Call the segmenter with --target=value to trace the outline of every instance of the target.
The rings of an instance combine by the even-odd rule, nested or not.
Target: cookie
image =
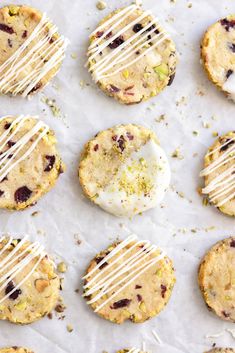
[[[87,197],[106,211],[116,216],[126,216],[130,217],[152,208],[161,202],[170,183],[170,169],[166,155],[160,146],[154,133],[146,127],[130,124],[128,125],[120,125],[101,132],[86,144],[82,154],[79,169],[79,175],[80,183]]]
[[[120,324],[127,320],[130,320],[135,323],[141,323],[159,314],[169,301],[175,281],[174,269],[171,261],[161,249],[147,241],[139,241],[135,235],[132,235],[123,241],[115,243],[95,257],[91,262],[84,278],[84,296],[94,312],[105,319],[115,323]]]
[[[126,349],[120,350],[116,353],[146,353],[148,352],[144,352],[136,348],[132,348],[130,349]]]
[[[213,348],[213,349],[207,352],[204,353],[235,353],[235,349],[229,348]]]
[[[218,138],[215,142],[210,148],[204,159],[204,164],[205,168],[200,174],[205,180],[205,186],[202,190],[202,193],[208,195],[209,201],[213,204],[222,212],[226,214],[231,216],[235,216],[235,132],[230,132]]]
[[[64,167],[56,148],[56,140],[54,134],[46,124],[34,117],[21,115],[16,117],[11,116],[7,116],[0,118],[0,208],[20,210],[32,205],[37,202],[39,198],[53,187],[58,177],[63,171]]]
[[[168,35],[151,12],[152,11],[145,11],[138,5],[133,4],[127,7],[122,8],[112,13],[101,21],[98,28],[90,35],[90,45],[88,49],[88,60],[87,64],[93,79],[105,93],[122,103],[127,104],[139,103],[159,94],[167,85],[171,85],[175,75],[177,60],[176,50],[175,45]]]
[[[55,75],[58,71],[61,65],[65,55],[65,51],[68,44],[68,40],[58,34],[58,30],[56,26],[52,24],[45,13],[43,14],[38,10],[28,6],[9,5],[0,9],[0,94],[20,95],[26,97],[42,89]]]
[[[198,280],[201,291],[208,308],[214,312],[218,316],[224,320],[228,321],[235,322],[235,310],[234,306],[235,296],[235,237],[230,237],[217,243],[211,248],[202,261],[199,268]]]
[[[19,347],[15,346],[11,347],[5,348],[0,349],[0,353],[33,353],[32,351],[26,348]]]
[[[27,240],[27,236],[22,239],[15,239],[7,236],[0,239],[0,320],[7,320],[13,323],[22,324],[28,324],[38,320],[52,311],[56,304],[59,298],[60,279],[55,271],[54,264],[45,252],[43,247],[37,242],[33,243]]]
[[[232,15],[222,19],[211,26],[209,28],[205,34],[202,41],[201,52],[202,62],[210,80],[221,90],[225,92],[227,96],[234,100],[235,100],[235,30],[235,15]]]

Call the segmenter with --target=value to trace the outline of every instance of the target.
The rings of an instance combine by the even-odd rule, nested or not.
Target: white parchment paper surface
[[[116,8],[131,3],[123,0],[107,0],[108,6],[104,11],[97,11],[96,0],[25,0],[24,2],[46,12],[59,27],[61,32],[70,39],[71,43],[62,70],[44,92],[47,97],[55,99],[66,119],[66,123],[52,115],[50,110],[42,101],[43,93],[39,94],[29,101],[18,98],[0,97],[0,114],[37,114],[55,130],[60,150],[67,167],[66,173],[62,176],[54,189],[35,206],[23,212],[0,212],[0,231],[4,233],[29,234],[32,240],[38,239],[57,260],[66,262],[68,266],[62,294],[67,307],[64,320],[59,320],[54,315],[52,321],[47,318],[28,326],[16,326],[6,322],[0,322],[0,346],[17,345],[28,346],[38,353],[101,353],[105,351],[113,353],[122,348],[135,346],[140,348],[144,341],[149,351],[159,353],[202,353],[214,344],[235,347],[235,341],[225,329],[234,329],[234,324],[225,323],[207,310],[199,291],[197,283],[197,270],[201,258],[215,242],[234,233],[234,220],[221,214],[212,207],[204,207],[196,189],[201,182],[198,176],[206,150],[214,140],[212,133],[217,131],[222,134],[235,128],[235,105],[227,100],[207,79],[200,64],[199,49],[201,36],[208,26],[218,19],[235,11],[235,0],[194,0],[190,2],[183,0],[144,0],[144,6],[153,10],[171,34],[176,43],[179,54],[179,63],[175,82],[159,96],[137,106],[123,106],[104,95],[92,82],[84,67],[88,36],[102,17]],[[99,131],[120,123],[138,123],[151,128],[155,131],[168,155],[172,171],[171,187],[161,206],[131,220],[116,218],[104,212],[85,199],[78,182],[77,169],[80,152],[85,142]],[[177,281],[170,303],[159,316],[143,324],[126,323],[120,326],[115,325],[96,316],[87,306],[80,294],[75,293],[76,288],[81,288],[81,278],[89,262],[95,254],[105,248],[118,236],[122,239],[132,232],[144,239],[148,239],[162,247],[175,262]],[[178,146],[184,159],[180,160],[171,158],[172,153]],[[156,331],[163,342],[160,346],[153,337],[152,330]],[[215,334],[223,332],[219,338],[205,338],[209,334]],[[66,328],[69,323],[74,327],[73,333],[69,333]],[[76,245],[75,234],[82,240],[81,245]],[[207,129],[203,127],[203,122],[210,123],[211,127]],[[162,122],[157,121],[163,113],[166,117]],[[5,6],[9,1],[2,0],[0,4]],[[34,211],[40,212],[36,217],[31,216]],[[193,131],[199,131],[198,137],[194,135]]]

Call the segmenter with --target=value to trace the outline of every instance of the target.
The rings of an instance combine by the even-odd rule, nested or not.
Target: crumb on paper
[[[218,137],[218,135],[219,135],[217,131],[213,131],[212,134],[213,137]]]
[[[71,53],[71,58],[75,60],[78,58],[78,54],[76,52],[72,52],[74,53]]]
[[[181,160],[184,159],[184,156],[181,154],[180,149],[179,147],[177,148],[172,152],[171,157],[174,158]]]
[[[66,328],[69,333],[73,332],[73,330],[74,330],[72,325],[70,324],[69,323],[66,327]]]
[[[55,311],[58,313],[63,313],[65,311],[66,307],[63,303],[59,303],[61,304],[57,304],[55,308]]]
[[[203,121],[202,124],[203,127],[207,129],[211,127],[211,124],[207,122]]]
[[[64,262],[60,262],[57,266],[57,271],[61,273],[63,273],[67,272],[67,266]]]
[[[43,96],[41,100],[44,103],[49,107],[53,115],[53,116],[57,117],[61,117],[61,111],[57,104],[55,99],[52,99],[45,96]]]
[[[195,130],[192,132],[194,136],[198,136],[199,135],[199,131]]]
[[[37,216],[40,212],[39,211],[35,211],[30,215],[33,217]]]
[[[77,234],[74,234],[74,238],[77,245],[81,245],[82,241],[80,238],[79,234],[75,233]]]
[[[188,3],[187,7],[190,8],[192,8],[193,4],[192,6],[192,3]]]
[[[48,313],[47,315],[48,319],[52,320],[51,319],[53,318],[53,314],[52,313]]]
[[[96,5],[97,9],[102,11],[102,10],[106,9],[107,5],[108,4],[104,1],[102,0],[98,0],[100,1],[97,1]]]
[[[166,116],[165,114],[162,114],[157,118],[154,120],[159,123],[165,120]]]

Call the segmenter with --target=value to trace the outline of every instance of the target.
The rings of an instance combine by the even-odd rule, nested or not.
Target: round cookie
[[[235,310],[234,306],[235,296],[235,237],[230,237],[217,243],[211,248],[202,261],[199,268],[198,279],[199,285],[206,304],[210,310],[214,311],[215,314],[224,320],[228,321],[235,322]]]
[[[12,347],[4,348],[0,349],[0,353],[33,353],[33,351],[29,350],[30,349],[14,346]]]
[[[38,10],[28,6],[9,5],[0,9],[0,93],[5,94],[28,96],[42,89],[55,75],[58,71],[62,63],[68,42],[64,37],[58,34],[57,27],[52,24],[45,14],[43,14]]]
[[[167,85],[171,85],[175,75],[177,58],[175,45],[168,35],[163,29],[150,11],[145,11],[139,6],[133,4],[115,11],[101,21],[98,28],[90,35],[90,45],[88,49],[88,67],[93,79],[105,93],[122,103],[127,104],[139,103],[159,94]]]
[[[220,137],[219,137],[209,149],[204,159],[204,170],[199,174],[205,178],[205,186],[202,190],[202,193],[208,195],[209,201],[213,204],[222,212],[226,214],[231,216],[235,216],[235,132],[230,132]]]
[[[225,92],[231,99],[235,100],[235,30],[235,15],[231,15],[222,19],[209,27],[203,38],[201,48],[201,55],[203,64],[206,71],[210,80],[221,90]]]
[[[33,322],[50,313],[57,303],[59,296],[60,280],[55,271],[54,264],[45,252],[43,248],[38,242],[32,243],[25,238],[21,239],[14,239],[11,237],[2,237],[0,241],[0,320],[8,320],[13,323],[22,324],[28,324]]]
[[[63,171],[64,167],[56,147],[57,142],[53,133],[46,124],[34,117],[21,115],[17,117],[7,116],[0,119],[0,208],[20,210],[32,205],[39,200],[41,196],[50,190],[54,185],[58,177]]]
[[[105,319],[115,323],[120,324],[127,320],[130,320],[135,323],[141,323],[159,314],[169,301],[175,281],[174,269],[171,260],[156,246],[150,244],[149,241],[139,241],[137,237],[133,235],[119,243],[115,243],[107,249],[99,254],[91,261],[84,279],[84,296],[91,307],[96,313]]]
[[[130,124],[128,125],[119,125],[99,133],[85,145],[81,158],[79,169],[79,175],[80,183],[87,197],[106,211],[116,216],[126,216],[130,217],[152,208],[161,202],[170,183],[170,168],[165,153],[159,145],[155,134],[150,130],[142,126]]]
[[[209,351],[204,353],[235,353],[235,349],[231,348],[214,348]]]

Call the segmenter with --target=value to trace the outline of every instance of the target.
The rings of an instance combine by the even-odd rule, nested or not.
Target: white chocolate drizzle
[[[36,121],[35,125],[17,141],[3,152],[3,151],[13,139],[17,132],[19,132],[24,127],[26,120],[32,118],[29,116],[20,115],[11,122],[9,126],[0,137],[0,183],[7,175],[7,174],[21,162],[25,160],[33,151],[36,147],[42,138],[46,135],[50,128],[43,122],[39,120],[37,121],[38,117],[33,117]],[[0,123],[7,118],[12,118],[12,116],[7,116],[0,118]],[[21,154],[20,152],[25,148],[27,144],[27,150]]]
[[[96,307],[95,312],[97,312],[101,309],[115,297],[134,281],[151,267],[165,257],[165,253],[162,251],[156,246],[150,244],[148,240],[138,241],[137,235],[131,235],[119,244],[92,269],[83,279],[87,280],[87,279],[91,278],[84,286],[85,294],[82,296],[87,297],[94,294],[92,299],[87,301],[87,304],[92,304],[105,297],[101,304]],[[106,265],[102,270],[96,273],[104,264]],[[129,249],[125,249],[127,245],[130,245]],[[132,254],[133,250],[138,250]],[[160,254],[155,253],[160,250]],[[113,259],[116,255],[118,256],[114,259]],[[110,271],[108,274],[105,272]],[[94,274],[94,277],[90,277]]]
[[[202,189],[202,194],[210,194],[210,201],[216,204],[217,208],[222,206],[235,197],[235,163],[234,163],[221,173],[216,176],[206,187]],[[233,143],[225,152],[212,163],[201,172],[199,176],[208,176],[222,167],[226,167],[227,164],[231,165],[231,161],[232,162],[235,161],[235,143]],[[235,137],[229,139],[223,144],[213,150],[206,155],[206,158],[218,151],[230,144],[231,142],[235,141]]]
[[[138,349],[136,348],[132,348],[127,352],[132,353],[140,353],[142,352]]]
[[[15,277],[20,273],[24,273],[26,266],[33,262],[31,270],[27,273],[24,274],[24,278],[8,293],[0,299],[0,304],[10,297],[13,293],[23,285],[37,268],[43,258],[46,254],[42,245],[37,242],[33,243],[30,243],[25,246],[25,244],[27,240],[27,236],[18,241],[18,243],[8,255],[4,257],[0,262],[0,292],[5,290],[9,282],[14,281]],[[5,252],[9,250],[9,247],[14,238],[5,236],[0,239],[0,243],[7,240],[6,244],[3,247],[0,252],[0,255],[4,255]],[[24,245],[26,249],[22,249]],[[35,263],[34,262],[35,259],[37,259]]]
[[[89,71],[91,71],[96,82],[102,79],[115,75],[133,65],[168,38],[168,36],[164,31],[160,30],[160,26],[156,17],[145,26],[116,48],[109,53],[105,55],[100,59],[100,53],[101,53],[113,42],[131,28],[145,19],[149,16],[153,16],[151,11],[145,11],[134,20],[120,29],[117,33],[112,35],[112,31],[124,21],[127,17],[140,8],[140,5],[137,4],[126,7],[116,14],[110,19],[97,28],[97,30],[91,34],[91,37],[95,36],[98,32],[103,34],[94,40],[89,47],[88,52],[89,60],[88,58]],[[101,31],[105,28],[109,28],[103,32]],[[135,53],[141,50],[138,55]],[[105,40],[101,45],[100,43],[105,39]],[[99,59],[97,60],[98,55]]]
[[[65,56],[65,51],[69,43],[68,39],[61,36],[55,39],[52,37],[57,33],[58,29],[55,25],[51,25],[50,21],[44,12],[39,23],[30,35],[21,46],[17,49],[13,55],[0,66],[0,92],[4,94],[10,93],[13,95],[21,94],[25,98],[36,87],[40,80],[44,77],[54,68],[62,62]],[[32,48],[28,49],[32,42],[34,42]]]

